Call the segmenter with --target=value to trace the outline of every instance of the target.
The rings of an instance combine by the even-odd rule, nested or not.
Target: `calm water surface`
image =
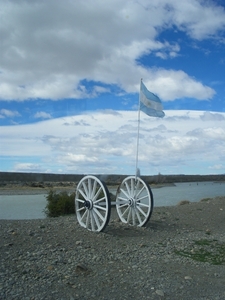
[[[154,197],[155,206],[167,206],[176,205],[179,201],[184,200],[188,200],[192,202],[197,202],[204,198],[212,198],[218,196],[225,196],[225,183],[203,182],[195,183],[176,183],[175,186],[160,188],[152,189]]]
[[[37,195],[0,195],[0,219],[42,219],[46,217],[46,216],[43,211],[44,210],[47,203],[45,195],[39,195],[41,194]]]
[[[154,198],[154,205],[155,207],[176,205],[179,201],[184,200],[188,200],[192,202],[198,201],[204,198],[210,198],[218,196],[225,196],[225,183],[204,182],[194,183],[177,183],[173,186],[152,189],[153,194]],[[43,211],[47,203],[46,199],[46,195],[15,195],[11,196],[4,195],[0,195],[0,219],[41,219],[46,217]],[[115,193],[116,189],[109,191]]]

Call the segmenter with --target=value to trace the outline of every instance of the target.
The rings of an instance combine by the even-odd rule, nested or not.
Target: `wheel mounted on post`
[[[82,227],[86,228],[91,231],[99,232],[103,230],[107,225],[109,221],[110,217],[111,209],[111,204],[108,190],[105,184],[99,179],[95,176],[88,175],[82,178],[78,184],[76,191],[75,200],[75,208],[77,219],[79,223]]]
[[[121,221],[130,225],[137,226],[141,227],[145,225],[149,220],[151,216],[153,209],[154,204],[152,191],[147,183],[139,177],[133,176],[129,176],[124,179],[119,187],[117,191],[116,200],[116,207],[118,215]]]

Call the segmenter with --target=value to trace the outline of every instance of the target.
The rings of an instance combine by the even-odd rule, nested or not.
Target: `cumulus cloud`
[[[149,80],[145,82],[154,89],[162,99],[167,100],[172,100],[184,97],[193,97],[200,100],[210,99],[214,96],[215,92],[212,88],[206,86],[187,75],[186,73],[180,70],[180,71],[158,69],[156,70],[151,70],[149,73]]]
[[[220,164],[215,165],[211,166],[210,165],[209,169],[214,170],[219,170],[224,169],[224,165]]]
[[[215,121],[225,121],[225,118],[223,114],[217,113],[208,112],[204,112],[203,115],[200,116],[200,118],[204,121],[210,121],[208,120]]]
[[[16,163],[14,167],[14,170],[20,172],[39,172],[39,171],[41,167],[41,165],[33,163]]]
[[[1,109],[0,112],[0,116],[1,118],[8,117],[12,118],[13,117],[20,116],[20,113],[19,112],[6,109]]]
[[[134,174],[137,149],[137,113],[133,111],[119,111],[115,115],[106,110],[105,114],[98,112],[42,121],[36,124],[32,124],[16,126],[4,126],[0,134],[0,138],[3,146],[0,150],[0,156],[2,160],[10,159],[11,171],[26,171],[33,170],[41,172],[57,172],[62,169],[64,173],[77,173],[88,174],[92,173],[111,174]],[[139,148],[138,162],[142,174],[158,174],[158,172],[166,174],[182,173],[187,174],[208,174],[210,166],[222,165],[221,169],[214,169],[215,172],[225,173],[223,163],[225,156],[225,131],[219,120],[202,120],[203,111],[165,111],[166,115],[163,119],[147,117],[141,113]],[[225,118],[225,112],[220,114]],[[83,126],[87,123],[91,126]],[[12,163],[16,160],[15,165]]]
[[[217,140],[225,140],[225,132],[224,128],[218,127],[212,127],[208,128],[198,128],[192,131],[187,133],[187,135],[192,136],[197,136],[203,138],[211,138],[211,139],[215,138]]]
[[[99,0],[73,1],[68,0],[24,1],[17,2],[13,0],[0,3],[0,36],[1,40],[0,71],[0,98],[4,100],[19,100],[40,98],[45,99],[53,99],[93,97],[101,93],[109,91],[110,87],[102,87],[98,82],[109,85],[116,85],[126,92],[138,92],[138,83],[140,78],[148,78],[149,83],[164,100],[172,100],[182,97],[194,97],[200,100],[212,98],[215,93],[213,89],[193,78],[181,70],[166,70],[147,68],[137,62],[140,57],[149,53],[163,59],[171,59],[179,55],[180,49],[179,44],[159,41],[158,36],[163,31],[174,27],[186,33],[193,39],[199,40],[218,37],[225,25],[225,13],[223,8],[210,1],[204,2],[196,0],[185,1],[175,0],[143,0],[139,1],[119,0],[111,0],[106,3]],[[82,80],[93,81],[97,84],[90,93],[83,84]]]
[[[194,0],[183,2],[177,0],[174,1],[169,1],[169,10],[173,17],[174,22],[178,28],[182,30],[187,32],[191,37],[196,39],[201,40],[205,38],[212,38],[215,34],[221,30],[223,30],[225,26],[224,21],[224,8],[221,6],[217,6],[216,1],[206,1],[203,5],[203,2]]]
[[[43,119],[50,119],[51,118],[51,114],[41,111],[36,113],[35,112],[34,118],[40,119],[38,118]]]

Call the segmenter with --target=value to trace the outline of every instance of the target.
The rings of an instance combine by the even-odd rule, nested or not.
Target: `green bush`
[[[75,193],[69,194],[68,193],[64,191],[58,193],[52,190],[51,189],[46,197],[47,201],[47,204],[45,208],[45,214],[49,217],[57,217],[62,215],[71,214],[75,213],[75,205],[74,201],[75,197]]]

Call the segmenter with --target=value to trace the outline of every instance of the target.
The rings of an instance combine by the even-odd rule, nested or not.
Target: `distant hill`
[[[4,186],[4,183],[14,182],[76,182],[80,181],[84,174],[62,174],[40,173],[32,173],[10,172],[0,172],[0,184]],[[186,175],[182,174],[174,175],[165,175],[158,173],[160,174],[148,176],[140,176],[150,184],[166,183],[183,182],[191,182],[212,181],[225,181],[225,174],[215,175]],[[107,184],[119,184],[124,178],[129,175],[111,175],[95,174],[102,180]]]

